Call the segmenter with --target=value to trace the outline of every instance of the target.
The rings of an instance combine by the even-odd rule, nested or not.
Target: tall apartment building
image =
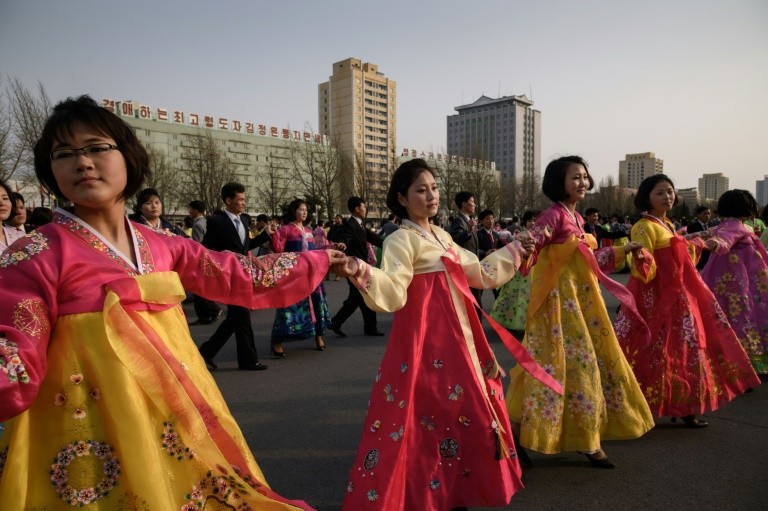
[[[637,189],[642,181],[646,178],[655,174],[663,173],[663,160],[656,157],[655,153],[651,152],[626,154],[625,159],[619,162],[619,186],[625,188],[630,188]]]
[[[729,178],[720,173],[714,173],[710,174],[704,174],[698,181],[698,186],[700,198],[702,202],[707,201],[717,201],[724,192],[729,190]]]
[[[763,179],[756,181],[756,192],[755,197],[758,203],[762,206],[768,205],[768,175],[765,175]]]
[[[525,175],[539,176],[541,172],[541,112],[532,108],[534,103],[524,95],[505,96],[497,99],[493,99],[483,95],[473,103],[455,107],[457,114],[447,116],[447,150],[449,154],[481,160],[494,161],[503,178],[519,180]]]
[[[352,58],[333,63],[333,72],[328,81],[318,85],[318,110],[320,133],[328,136],[332,144],[336,144],[348,162],[348,171],[341,184],[341,192],[343,196],[355,194],[362,196],[367,200],[369,211],[377,216],[386,214],[385,200],[391,174],[394,170],[396,162],[396,82],[378,71],[377,65]]]

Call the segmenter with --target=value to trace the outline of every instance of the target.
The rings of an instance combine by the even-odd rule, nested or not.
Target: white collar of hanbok
[[[415,231],[421,237],[427,241],[446,250],[448,248],[439,237],[436,233],[428,231],[419,225],[407,219],[403,219],[402,222],[401,227],[404,227],[409,230]]]
[[[139,274],[143,274],[144,270],[141,262],[141,258],[137,256],[140,253],[136,234],[132,224],[126,214],[125,221],[128,228],[128,232],[136,255],[137,265],[127,256],[120,251],[101,234],[80,218],[61,208],[55,208],[56,212],[77,223],[87,230],[95,236],[128,265]]]

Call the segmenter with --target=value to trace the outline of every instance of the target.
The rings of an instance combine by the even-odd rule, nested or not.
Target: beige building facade
[[[704,174],[698,181],[698,189],[700,198],[702,202],[709,201],[717,201],[724,192],[729,190],[729,178],[722,173],[713,173],[709,174]]]
[[[656,157],[655,153],[651,152],[626,154],[625,159],[619,162],[619,187],[637,189],[642,181],[646,178],[655,174],[664,173],[663,160]]]
[[[695,186],[690,188],[680,188],[676,190],[676,192],[680,202],[683,202],[688,205],[691,210],[700,204],[699,191]]]
[[[342,199],[346,196],[357,195],[367,200],[369,211],[379,214],[385,211],[385,200],[390,177],[396,167],[396,141],[397,125],[396,82],[379,71],[377,65],[354,58],[349,58],[332,64],[333,72],[328,81],[318,85],[318,113],[320,134],[327,137],[339,150],[347,161],[346,172],[340,184]]]
[[[320,134],[268,125],[249,120],[238,120],[145,105],[137,101],[122,101],[110,99],[102,99],[102,106],[116,114],[133,127],[138,138],[149,151],[156,151],[164,157],[167,165],[182,171],[178,189],[184,189],[185,170],[189,168],[188,162],[191,139],[202,134],[211,135],[217,148],[225,155],[237,181],[246,186],[247,211],[252,214],[277,212],[267,206],[264,192],[266,187],[278,188],[287,203],[295,197],[306,197],[306,192],[295,177],[291,156],[292,148],[299,144],[310,144],[315,151],[331,150],[328,139]],[[170,197],[163,197],[166,214],[186,215],[188,202],[201,197],[179,197],[175,201]],[[334,211],[320,213],[323,218],[341,211],[341,204],[337,204]],[[209,211],[221,208],[222,204],[207,204]]]

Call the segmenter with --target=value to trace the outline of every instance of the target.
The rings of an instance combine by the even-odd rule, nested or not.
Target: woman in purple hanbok
[[[721,223],[712,229],[707,243],[712,253],[702,273],[702,277],[714,294],[730,322],[757,373],[768,374],[768,253],[752,229],[744,225],[742,219],[758,215],[758,206],[753,196],[746,190],[732,190],[723,194],[718,201],[717,213],[722,219]]]

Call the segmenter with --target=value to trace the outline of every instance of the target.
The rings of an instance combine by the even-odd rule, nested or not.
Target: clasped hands
[[[335,249],[326,249],[330,263],[330,270],[335,274],[341,277],[347,277],[354,276],[358,270],[358,265],[356,257],[349,257],[344,254],[345,253]]]

